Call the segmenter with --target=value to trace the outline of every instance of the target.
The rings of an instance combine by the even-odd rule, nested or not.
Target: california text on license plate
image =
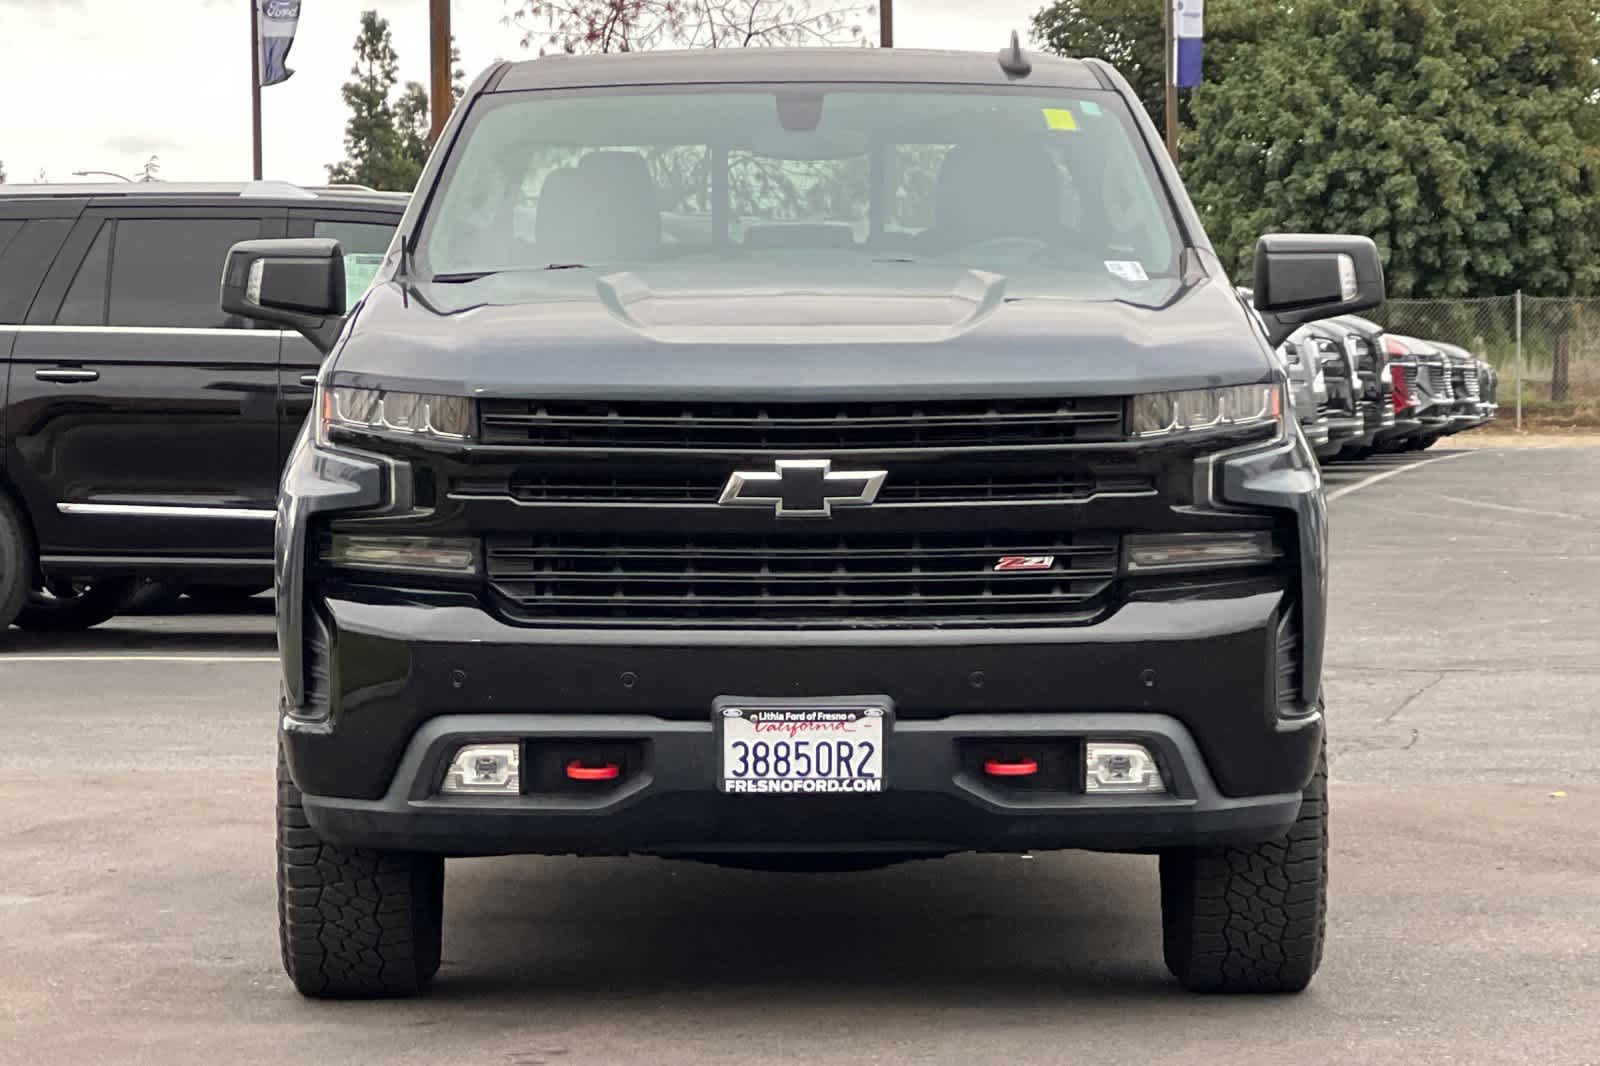
[[[884,748],[889,717],[885,708],[866,706],[828,706],[748,707],[724,706],[718,711],[720,759],[719,788],[725,793],[800,794],[880,793],[885,789]]]

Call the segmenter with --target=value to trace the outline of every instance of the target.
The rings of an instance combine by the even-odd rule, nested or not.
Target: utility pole
[[[1179,163],[1178,140],[1178,94],[1176,84],[1176,48],[1173,0],[1160,0],[1164,5],[1164,17],[1163,21],[1165,45],[1165,134],[1167,150],[1174,167]]]
[[[251,77],[253,180],[262,181],[263,170],[261,91],[261,59],[258,18],[258,0],[249,0],[250,31]]]
[[[892,0],[880,0],[879,6],[880,22],[880,46],[886,48],[893,48],[893,5]]]
[[[431,73],[430,114],[431,123],[430,142],[436,144],[453,106],[451,87],[451,0],[430,0]]]

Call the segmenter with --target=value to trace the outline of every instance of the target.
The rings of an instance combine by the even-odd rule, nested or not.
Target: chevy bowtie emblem
[[[772,471],[737,471],[731,474],[718,501],[721,505],[771,508],[778,517],[830,517],[834,506],[865,506],[875,501],[886,475],[883,470],[834,471],[828,459],[798,459],[794,460],[776,460]]]

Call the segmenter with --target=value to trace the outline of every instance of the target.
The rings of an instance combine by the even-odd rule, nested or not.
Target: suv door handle
[[[98,380],[100,376],[98,371],[90,369],[76,368],[45,368],[36,370],[34,375],[36,379],[42,381],[68,383],[89,382]]]
[[[299,380],[300,385],[307,387],[316,387],[318,376],[315,372],[300,375]]]

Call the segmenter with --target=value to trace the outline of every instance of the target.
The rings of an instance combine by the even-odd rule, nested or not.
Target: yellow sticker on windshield
[[[1072,112],[1066,109],[1053,109],[1045,108],[1043,112],[1048,128],[1052,130],[1065,131],[1076,131],[1078,127]]]

